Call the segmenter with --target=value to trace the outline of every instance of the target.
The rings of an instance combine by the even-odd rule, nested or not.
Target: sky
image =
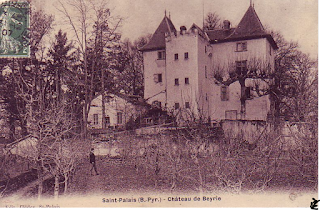
[[[166,10],[177,30],[183,25],[188,28],[194,23],[202,27],[203,19],[203,14],[210,12],[216,12],[222,19],[231,21],[232,26],[236,27],[250,5],[250,0],[102,0],[108,2],[113,15],[123,17],[124,19],[121,29],[123,39],[129,39],[132,41],[140,37],[154,32],[163,18]],[[267,26],[274,31],[280,31],[287,41],[295,41],[299,43],[301,51],[308,54],[313,58],[317,58],[318,54],[318,0],[252,0],[256,11],[263,25]],[[54,15],[56,20],[55,31],[65,27],[60,21],[62,17],[56,8],[57,4],[57,0],[34,0],[48,13]]]
[[[109,2],[115,6],[114,11],[127,18],[122,28],[123,36],[135,39],[139,36],[154,32],[164,16],[164,11],[167,10],[167,15],[170,12],[172,22],[179,31],[180,26],[185,25],[188,29],[194,23],[202,27],[203,13],[216,12],[222,19],[231,21],[233,27],[237,26],[250,4],[250,0],[134,0],[118,0]],[[301,47],[300,49],[305,53],[309,53],[312,58],[317,58],[318,54],[318,0],[253,0],[254,7],[263,25],[267,25],[270,29],[281,32],[287,40],[297,41]]]

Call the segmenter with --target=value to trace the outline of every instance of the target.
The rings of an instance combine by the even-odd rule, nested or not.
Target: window
[[[228,87],[226,86],[222,86],[221,89],[221,101],[228,101],[229,97],[228,99]]]
[[[188,59],[188,52],[185,52],[184,54],[184,58],[187,59]]]
[[[208,101],[208,96],[206,92],[206,99],[205,97],[206,101]]]
[[[269,54],[272,55],[272,47],[269,43]]]
[[[117,114],[117,124],[122,124],[122,114],[123,113],[119,112]]]
[[[207,53],[207,46],[205,46],[205,53]]]
[[[98,114],[94,114],[93,117],[93,123],[94,125],[98,125],[99,123],[99,121]]]
[[[245,94],[247,99],[250,99],[251,97],[251,88],[250,87],[246,87],[245,90]]]
[[[174,54],[174,59],[177,60],[178,60],[178,53]]]
[[[158,81],[159,83],[162,82],[162,74],[158,74]]]
[[[247,42],[238,42],[236,45],[236,51],[239,52],[247,51]]]
[[[185,102],[185,108],[189,109],[190,107],[190,103],[189,102]]]
[[[175,80],[175,85],[178,86],[179,86],[179,79],[177,77]]]
[[[207,66],[205,66],[205,78],[207,78]]]
[[[174,107],[176,110],[179,109],[180,105],[179,107],[179,103],[175,103]]]
[[[107,116],[105,118],[105,123],[106,125],[110,125],[110,118],[111,117]]]
[[[189,78],[185,78],[185,84],[189,84]]]
[[[154,79],[155,83],[161,83],[162,81],[162,74],[154,74]]]
[[[243,61],[236,61],[236,73],[239,75],[245,75],[247,70],[247,61],[245,60]]]
[[[145,122],[147,125],[151,125],[152,123],[152,118],[145,118]]]
[[[225,113],[225,119],[233,120],[237,120],[237,110],[226,110]]]
[[[165,60],[165,51],[158,51],[158,60]]]

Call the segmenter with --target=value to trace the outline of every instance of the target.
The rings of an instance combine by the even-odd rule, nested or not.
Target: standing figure
[[[92,171],[94,168],[96,175],[99,175],[97,171],[95,159],[94,148],[91,148],[90,155],[90,159],[91,167],[90,171],[92,176]]]

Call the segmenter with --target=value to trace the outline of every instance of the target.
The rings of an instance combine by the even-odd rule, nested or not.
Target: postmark
[[[1,3],[0,8],[0,57],[29,57],[30,54],[29,35],[28,36],[30,21],[30,9],[29,2],[11,2],[9,1]]]

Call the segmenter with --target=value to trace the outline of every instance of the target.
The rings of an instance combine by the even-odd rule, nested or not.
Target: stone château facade
[[[188,29],[183,25],[178,32],[169,17],[165,16],[148,43],[142,49],[144,61],[144,97],[149,104],[155,104],[182,117],[192,117],[215,121],[227,119],[256,120],[266,120],[271,110],[270,97],[266,91],[272,80],[267,77],[274,69],[275,50],[278,48],[272,36],[265,31],[253,7],[250,5],[237,27],[232,28],[230,21],[224,20],[222,29],[212,30],[204,30],[194,24]],[[241,77],[245,70],[245,77]]]

